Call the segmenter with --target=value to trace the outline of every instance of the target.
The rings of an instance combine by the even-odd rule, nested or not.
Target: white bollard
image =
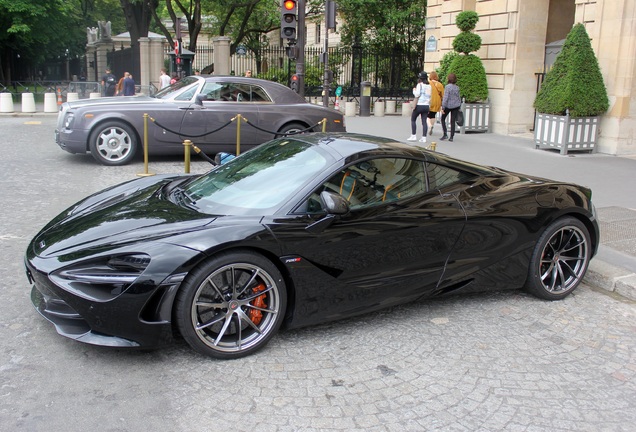
[[[91,92],[89,96],[90,99],[97,99],[101,97],[101,93]]]
[[[79,94],[77,93],[67,93],[67,102],[69,102],[79,100]]]
[[[402,103],[402,116],[405,117],[410,117],[412,112],[412,109],[409,101],[407,101]]]
[[[374,108],[373,110],[374,116],[380,117],[384,117],[385,113],[385,102],[383,101],[378,101],[374,103]]]
[[[386,114],[395,114],[396,112],[396,101],[394,100],[387,100],[386,103],[386,111],[385,109]]]
[[[350,117],[355,117],[357,108],[357,104],[354,100],[350,102],[346,102],[345,105],[345,116]]]
[[[47,113],[54,113],[58,111],[57,103],[56,98],[56,94],[54,93],[45,93],[44,98],[44,112]]]
[[[34,98],[34,94],[32,93],[22,93],[22,112],[25,113],[32,113],[36,112],[36,108]]]
[[[0,112],[5,113],[13,113],[14,111],[13,98],[11,93],[0,93]]]

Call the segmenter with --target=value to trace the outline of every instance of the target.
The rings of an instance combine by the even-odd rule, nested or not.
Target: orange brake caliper
[[[261,322],[263,315],[260,310],[250,308],[249,313],[249,317],[253,323],[257,325]],[[254,307],[261,308],[266,308],[267,306],[265,303],[266,294],[262,294],[255,298],[251,303]],[[253,288],[253,293],[256,294],[260,292],[265,291],[266,286],[262,283]]]

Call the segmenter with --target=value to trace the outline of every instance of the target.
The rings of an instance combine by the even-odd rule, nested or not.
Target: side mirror
[[[349,204],[347,200],[339,194],[333,192],[327,191],[323,191],[320,195],[320,197],[323,207],[328,214],[339,215],[343,215],[349,212]]]
[[[205,94],[198,94],[195,98],[195,104],[200,106],[203,107],[203,101],[207,100],[207,95]]]
[[[306,231],[316,234],[321,232],[332,224],[338,217],[349,212],[349,204],[347,200],[340,195],[333,192],[323,191],[320,195],[320,197],[323,207],[327,213],[327,215],[321,219],[306,227]]]

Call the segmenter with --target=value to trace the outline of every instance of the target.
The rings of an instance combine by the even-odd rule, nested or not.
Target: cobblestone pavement
[[[261,353],[235,361],[215,361],[195,354],[181,339],[165,349],[149,352],[115,350],[81,344],[61,337],[32,307],[22,261],[27,242],[52,217],[84,195],[135,176],[144,169],[140,163],[120,168],[97,166],[90,156],[67,155],[53,144],[54,118],[0,118],[2,172],[0,194],[4,207],[0,215],[0,258],[3,263],[0,286],[4,300],[0,305],[0,431],[222,431],[329,431],[635,431],[636,415],[636,302],[584,285],[562,302],[545,302],[518,291],[472,295],[419,302],[326,325],[279,333]],[[183,171],[179,159],[164,159],[150,164],[150,171],[159,173]],[[205,162],[194,162],[194,173],[208,169]]]

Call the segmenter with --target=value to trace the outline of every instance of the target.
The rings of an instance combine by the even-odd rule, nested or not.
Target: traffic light
[[[299,91],[299,77],[296,73],[291,76],[291,80],[290,87],[294,92],[298,93]]]
[[[281,0],[281,37],[289,40],[290,41],[296,40],[297,36],[297,1],[293,0]]]

